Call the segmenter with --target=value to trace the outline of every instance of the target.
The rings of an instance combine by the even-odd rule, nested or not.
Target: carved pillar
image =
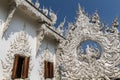
[[[38,52],[41,44],[41,42],[44,38],[45,28],[44,30],[45,24],[41,24],[41,26],[39,30],[37,32],[37,41],[36,52]]]
[[[10,6],[8,15],[4,24],[2,27],[2,29],[1,33],[0,38],[2,38],[5,32],[8,28],[10,25],[10,23],[12,19],[17,7],[16,4],[17,3],[12,3]]]

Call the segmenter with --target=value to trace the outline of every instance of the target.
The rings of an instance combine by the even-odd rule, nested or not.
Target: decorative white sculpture
[[[96,11],[93,16],[92,18],[92,22],[95,23],[101,24],[100,23],[100,19],[97,11]]]
[[[43,10],[43,12],[47,17],[48,13],[48,9],[47,9],[43,7],[42,12]]]
[[[114,33],[109,32],[105,32],[105,33],[99,29],[104,26],[100,25],[99,24],[99,17],[96,12],[96,16],[92,17],[95,19],[92,21],[96,21],[96,23],[91,23],[89,18],[83,13],[80,7],[79,8],[78,15],[75,23],[71,25],[71,24],[67,27],[74,26],[75,26],[74,29],[70,29],[67,35],[67,40],[62,40],[57,50],[57,66],[63,65],[64,69],[65,70],[61,70],[61,78],[64,80],[109,80],[112,78],[120,78],[120,68],[118,67],[117,67],[120,63],[120,42],[119,38],[120,36],[117,34],[115,34],[120,32],[118,31]],[[80,54],[78,55],[78,52],[82,52],[77,50],[81,43],[87,40],[91,40],[95,41],[100,44],[100,45],[102,48],[101,54],[100,55],[100,51],[95,49],[88,46],[87,46],[86,50],[86,54]],[[78,56],[81,56],[79,58],[81,59],[78,59]],[[81,60],[82,58],[87,60]],[[116,23],[117,19],[116,19],[115,23]],[[95,58],[100,57],[97,59]],[[98,25],[95,24],[98,23]],[[118,24],[117,22],[116,26]],[[115,24],[113,25],[115,26]],[[116,27],[115,29],[117,29]],[[60,77],[59,75],[58,77]]]
[[[80,54],[84,60],[85,59],[86,59],[88,63],[92,63],[93,62],[98,58],[100,54],[98,50],[96,52],[96,50],[89,47],[89,45],[87,45],[86,51],[85,49],[86,54]]]
[[[5,22],[2,27],[0,39],[1,37],[1,40],[5,32],[8,28],[10,25],[10,23],[12,19],[17,7],[16,4],[17,3],[14,3],[10,6],[9,13]]]
[[[30,46],[28,41],[27,36],[25,32],[20,32],[16,39],[15,39],[13,43],[12,41],[10,47],[11,47],[8,51],[7,57],[4,59],[7,61],[2,61],[1,59],[2,67],[4,74],[3,75],[5,80],[12,80],[11,77],[13,67],[14,59],[14,55],[17,54],[24,56],[30,57],[31,55],[31,51]],[[32,62],[31,64],[32,58],[30,58],[30,65],[29,74],[30,76],[33,66]]]
[[[36,0],[35,5],[38,9],[40,6],[39,0]]]
[[[119,24],[117,17],[113,22],[112,29],[107,26],[108,29],[105,32],[101,31],[102,26],[100,21],[100,17],[96,11],[94,15],[92,18],[92,23],[89,21],[91,20],[85,13],[83,9],[79,6],[76,21],[75,23],[69,23],[68,27],[69,27],[68,33],[66,37],[66,39],[62,39],[57,36],[56,38],[60,40],[60,42],[57,48],[56,53],[56,60],[55,71],[55,78],[58,79],[58,78],[64,80],[109,80],[112,78],[120,78],[120,66],[119,68],[120,62],[120,37],[118,29],[117,29]],[[25,33],[24,32],[20,32],[19,36],[16,38],[14,42],[10,45],[11,47],[7,54],[6,63],[5,62],[1,61],[5,79],[8,80],[10,79],[11,71],[13,63],[13,55],[17,53],[18,54],[22,55],[29,56],[31,55],[31,51],[28,40]],[[23,2],[26,0],[13,0],[17,3],[10,8],[10,12],[1,30],[1,37],[0,35],[1,39],[5,32],[8,28],[18,5],[19,4],[23,4],[20,6],[25,6],[33,13],[37,15],[35,16],[39,16],[39,12],[35,11],[29,4]],[[79,54],[78,56],[78,52],[83,52],[77,50],[81,43],[85,41],[88,40],[92,40],[98,42],[102,48],[101,55],[99,54],[99,50],[97,50],[88,46],[87,46],[86,50],[86,54]],[[51,30],[46,28],[45,24],[43,24],[38,32],[37,37],[37,48],[36,52],[38,52],[41,42],[48,33],[53,34],[56,36],[56,33],[52,32]],[[39,74],[43,76],[44,71],[43,60],[47,60],[53,62],[55,58],[55,56],[51,55],[50,50],[46,49],[40,57],[40,65],[43,69],[39,70]],[[57,19],[56,13],[55,15],[52,10],[50,10],[49,15],[52,21],[52,26],[56,23]],[[48,16],[48,11],[47,9],[43,9],[43,13]],[[40,4],[39,5],[38,0],[37,0],[35,6],[36,4],[36,8],[38,8]],[[59,29],[63,27],[63,26],[64,21],[59,27]],[[44,19],[42,15],[40,18]],[[60,30],[60,35],[62,32],[62,30]],[[100,57],[99,60],[95,58]],[[30,71],[33,70],[31,66]],[[61,67],[61,69],[58,68]]]
[[[66,20],[65,19],[64,17],[64,21],[61,23],[60,24],[57,29],[57,32],[61,35],[63,35],[64,29],[63,28]]]
[[[42,69],[38,69],[40,77],[41,76],[44,80],[44,73],[43,75],[44,71],[44,61],[46,61],[53,62],[55,65],[55,61],[54,57],[55,57],[50,51],[48,47],[47,45],[47,47],[41,54],[39,58],[39,64],[41,68]],[[47,78],[47,80],[48,80],[48,79]]]
[[[50,9],[49,15],[52,21],[53,26],[56,22],[57,20],[57,17],[55,13]]]
[[[112,25],[112,29],[113,33],[119,34],[117,33],[119,33],[118,29],[117,29],[119,25],[118,18],[116,17],[113,22]]]

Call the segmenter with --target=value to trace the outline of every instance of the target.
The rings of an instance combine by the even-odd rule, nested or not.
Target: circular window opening
[[[99,59],[101,55],[102,51],[102,49],[100,45],[100,44],[95,41],[91,40],[88,40],[81,42],[78,48],[77,47],[78,51],[78,55],[83,54],[94,54],[92,55],[96,54],[100,55],[95,58],[98,59]]]

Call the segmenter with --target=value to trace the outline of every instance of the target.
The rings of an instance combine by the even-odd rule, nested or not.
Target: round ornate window
[[[83,57],[86,62],[86,60],[91,59],[99,59],[101,55],[102,51],[101,45],[95,41],[91,40],[86,40],[82,42],[81,42],[77,49],[78,59],[80,60],[84,60],[82,59]],[[89,61],[87,61],[87,62],[88,62]]]

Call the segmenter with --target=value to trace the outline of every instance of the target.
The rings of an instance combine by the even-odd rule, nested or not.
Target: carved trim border
[[[25,32],[21,32],[18,34],[18,38],[17,36],[16,38],[10,45],[10,49],[8,51],[7,55],[5,59],[5,61],[3,61],[1,60],[3,72],[4,72],[3,75],[5,80],[12,80],[11,77],[12,71],[14,60],[14,55],[17,54],[25,56],[31,57],[30,59],[30,63],[29,66],[30,64],[29,71],[29,77],[27,78],[30,78],[31,72],[33,68],[33,64],[31,63],[32,61],[31,50],[30,47],[27,35]]]

